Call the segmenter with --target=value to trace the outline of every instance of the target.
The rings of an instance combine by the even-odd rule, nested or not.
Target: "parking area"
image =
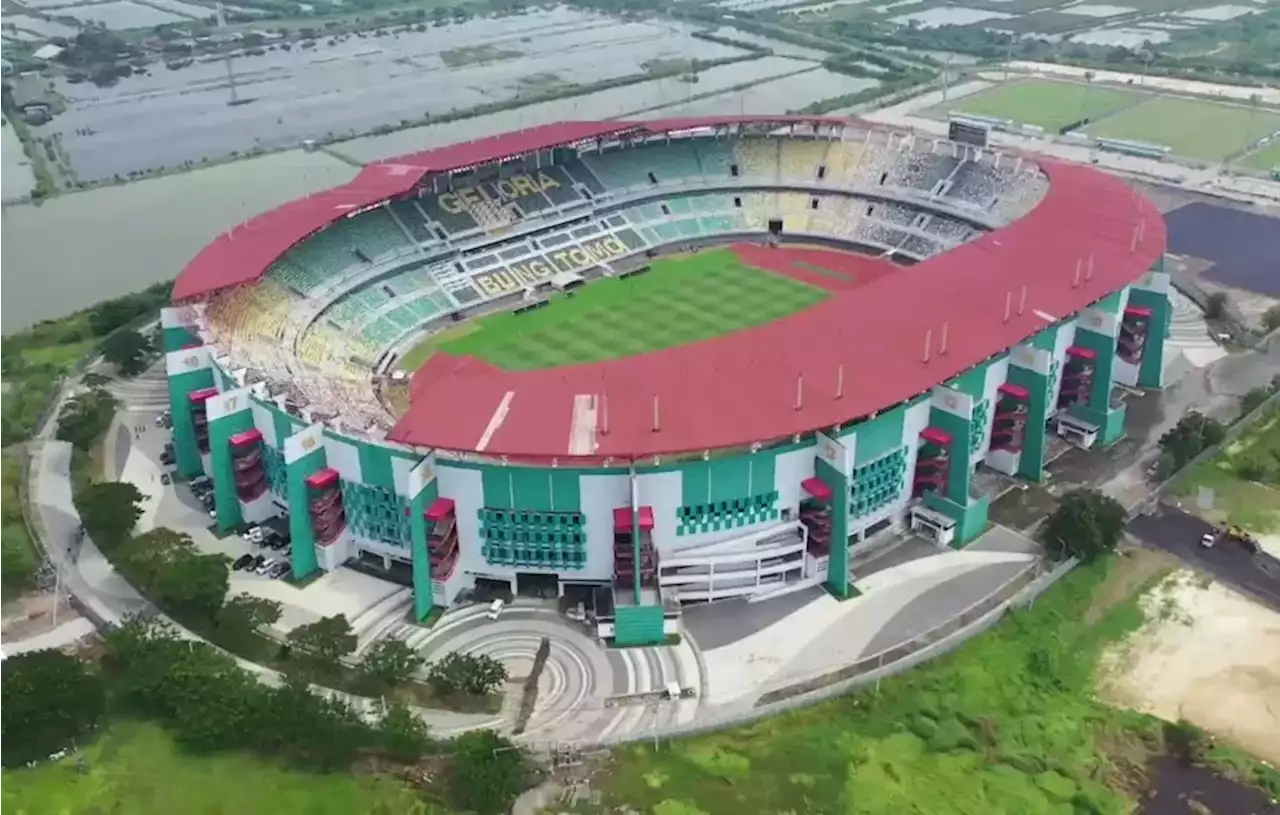
[[[1127,526],[1127,532],[1144,544],[1170,552],[1191,567],[1199,569],[1275,610],[1280,611],[1280,560],[1263,550],[1256,553],[1234,541],[1220,541],[1211,547],[1202,546],[1203,537],[1214,530],[1213,525],[1176,507],[1161,505],[1152,516],[1138,516]]]

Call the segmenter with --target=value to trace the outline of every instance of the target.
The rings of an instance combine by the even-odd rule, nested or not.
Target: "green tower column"
[[[211,465],[217,516],[216,521],[218,528],[224,532],[239,527],[244,521],[243,512],[236,485],[234,462],[230,441],[232,436],[253,429],[254,423],[251,399],[251,388],[245,387],[221,393],[206,402],[209,430]]]
[[[1118,330],[1119,320],[1118,315],[1105,315],[1109,320],[1109,324],[1105,324],[1097,331],[1078,325],[1075,336],[1075,344],[1096,352],[1093,379],[1087,404],[1076,403],[1069,408],[1072,414],[1099,427],[1099,439],[1103,447],[1109,446],[1119,440],[1123,434],[1125,412],[1123,406],[1113,407],[1111,403],[1112,392],[1114,387],[1117,340],[1111,329]]]
[[[302,578],[314,573],[318,567],[315,536],[310,517],[308,477],[328,465],[323,440],[323,427],[319,424],[314,424],[300,430],[284,441],[284,456],[286,465],[290,522],[292,565],[295,577]]]
[[[960,547],[978,537],[986,528],[990,500],[988,496],[973,496],[971,486],[974,449],[973,440],[976,436],[974,416],[977,401],[972,394],[945,386],[935,388],[931,397],[930,425],[949,434],[952,438],[946,490],[941,494],[932,491],[925,494],[924,503],[929,508],[946,515],[956,521],[956,536],[952,546]],[[971,379],[985,381],[985,368],[978,377],[978,372],[972,372]]]
[[[410,515],[411,554],[415,618],[420,621],[425,620],[436,603],[434,595],[429,546],[429,525],[424,515],[439,496],[438,482],[436,478],[436,468],[433,455],[423,459],[409,472],[407,492],[409,496]]]
[[[855,457],[853,447],[856,443],[854,436],[847,436],[838,440],[820,431],[817,435],[817,448],[815,462],[815,475],[831,489],[832,495],[830,509],[832,521],[828,574],[826,586],[834,597],[845,599],[853,593],[850,578],[849,537],[852,486],[851,477]]]
[[[203,474],[203,463],[196,438],[189,397],[191,393],[214,386],[210,349],[206,345],[195,348],[188,348],[167,353],[165,358],[172,424],[172,430],[177,472],[182,478],[193,478]]]

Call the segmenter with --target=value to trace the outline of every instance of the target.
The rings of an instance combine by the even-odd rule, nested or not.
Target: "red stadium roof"
[[[394,442],[523,458],[582,456],[627,458],[746,445],[840,424],[916,396],[1140,278],[1165,251],[1165,225],[1157,208],[1118,179],[1089,168],[1037,159],[1050,178],[1049,190],[1034,210],[1005,228],[831,298],[816,307],[755,329],[644,355],[544,371],[505,372],[476,359],[437,354],[414,377],[412,405],[389,435]],[[846,122],[834,118],[742,116],[645,122],[575,122],[543,126],[370,164],[349,184],[285,205],[220,236],[191,262],[175,282],[174,300],[186,300],[259,278],[275,259],[308,235],[336,219],[412,190],[425,176],[531,151],[626,132],[657,133],[739,123]],[[1026,310],[1003,320],[1010,292],[1015,303],[1026,286]],[[926,333],[934,338],[931,359],[923,362]],[[949,335],[946,354],[938,353],[944,324]],[[1080,268],[1092,268],[1091,278],[1075,283]],[[835,395],[843,368],[843,394]]]
[[[592,457],[638,458],[661,454],[740,446],[832,426],[878,411],[925,392],[1142,277],[1164,252],[1165,226],[1158,209],[1119,179],[1086,167],[1043,161],[1051,186],[1033,211],[1004,228],[773,323],[704,342],[606,362],[539,371],[506,372],[475,359],[436,355],[415,375],[412,404],[388,437],[403,443],[521,458]],[[1018,303],[1026,286],[1026,309],[1004,321],[1006,302]],[[926,333],[932,331],[932,355],[924,362]],[[939,353],[944,324],[949,335],[946,354]],[[845,388],[836,397],[841,367]]]
[[[368,164],[352,181],[344,185],[294,201],[252,219],[223,234],[201,250],[177,278],[172,295],[175,301],[189,300],[225,288],[254,281],[264,274],[268,266],[294,245],[333,221],[389,199],[410,192],[426,175],[464,169],[477,164],[557,146],[633,131],[651,134],[695,128],[742,123],[844,122],[848,120],[825,117],[782,116],[776,117],[728,116],[707,118],[678,118],[647,122],[620,121],[606,122],[569,122],[545,125],[448,146]]]

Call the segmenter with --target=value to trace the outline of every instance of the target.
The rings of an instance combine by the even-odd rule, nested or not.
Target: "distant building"
[[[34,124],[44,123],[52,118],[52,112],[47,84],[37,73],[31,72],[20,75],[11,82],[11,92],[14,108],[19,111],[27,122]]]
[[[51,61],[57,58],[65,49],[59,46],[52,44],[46,44],[33,53],[34,58],[44,61]]]

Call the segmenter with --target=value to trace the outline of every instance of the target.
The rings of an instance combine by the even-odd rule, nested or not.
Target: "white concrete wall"
[[[811,445],[800,449],[780,454],[776,457],[775,470],[775,489],[779,492],[778,507],[780,511],[791,509],[791,519],[797,519],[799,505],[802,500],[808,497],[800,487],[801,482],[815,475],[815,467],[816,447]]]
[[[566,570],[561,573],[565,578],[573,580],[611,580],[613,571],[613,510],[619,507],[629,507],[631,503],[630,476],[624,474],[584,475],[579,478],[581,508],[585,518],[587,557],[585,568],[578,570]]]
[[[328,467],[337,470],[342,480],[363,483],[363,480],[358,448],[354,445],[334,437],[326,433],[323,437],[323,443],[326,454],[326,462]]]
[[[279,448],[275,425],[271,411],[255,401],[252,404],[251,409],[255,428],[262,433],[264,444],[273,447]]]
[[[260,523],[270,518],[282,515],[273,499],[273,494],[268,490],[256,499],[250,502],[241,502],[243,518],[246,523]]]
[[[683,503],[683,474],[678,470],[660,472],[642,473],[637,475],[636,485],[639,505],[652,507],[654,518],[653,543],[660,553],[675,551],[692,543],[714,540],[724,535],[718,534],[687,536],[677,536],[678,521],[677,510]]]

